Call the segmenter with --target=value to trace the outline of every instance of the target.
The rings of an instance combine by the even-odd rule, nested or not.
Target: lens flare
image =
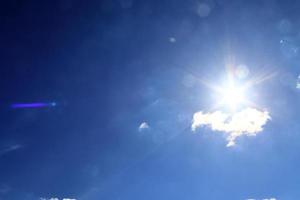
[[[11,105],[11,108],[16,109],[31,108],[40,108],[51,107],[55,107],[57,105],[56,102],[45,103],[41,102],[36,102],[34,103],[15,103]]]

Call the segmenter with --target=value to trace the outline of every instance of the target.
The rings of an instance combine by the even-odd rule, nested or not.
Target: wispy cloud
[[[142,122],[139,126],[138,130],[140,131],[140,132],[150,128],[150,127],[147,122]]]
[[[194,114],[191,128],[194,132],[198,127],[204,126],[208,126],[214,131],[218,131],[223,132],[227,134],[227,147],[234,146],[236,138],[243,135],[250,136],[255,136],[264,129],[263,127],[271,117],[267,111],[261,111],[254,108],[248,108],[232,114],[230,113],[225,113],[221,111],[211,112],[213,113],[207,113],[197,112]]]
[[[11,191],[11,187],[10,187],[7,185],[1,185],[0,188],[0,194],[5,194]]]
[[[11,145],[7,147],[0,150],[0,156],[1,156],[8,153],[18,150],[24,146],[19,144],[14,144],[12,145]]]

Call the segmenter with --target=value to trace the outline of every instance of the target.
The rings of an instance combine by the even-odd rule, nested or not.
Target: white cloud
[[[139,127],[140,128],[138,128],[140,132],[144,130],[151,128],[150,127],[147,122],[142,122]]]
[[[196,112],[193,117],[193,120],[191,128],[194,132],[198,127],[205,126],[209,126],[214,131],[218,131],[223,132],[227,134],[227,142],[228,140],[227,146],[234,146],[236,138],[243,135],[250,136],[255,136],[264,129],[263,127],[271,117],[267,111],[261,111],[254,108],[248,108],[247,108],[235,113],[224,113],[220,111],[216,111],[212,113],[208,113]],[[272,200],[274,199],[269,199]]]

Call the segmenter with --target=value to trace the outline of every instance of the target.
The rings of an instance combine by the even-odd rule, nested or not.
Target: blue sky
[[[134,199],[215,200],[294,200],[300,197],[299,151],[300,147],[299,122],[298,118],[300,94],[297,85],[300,72],[300,39],[299,2],[295,0],[203,0],[163,0],[157,1],[117,0],[87,1],[75,0],[25,1],[2,1],[0,5],[1,15],[0,120],[0,200],[130,200]],[[242,102],[235,111],[222,103],[222,97],[213,87],[225,89],[228,73],[232,75],[238,87],[244,88],[245,84],[251,82],[251,87],[245,91],[244,98],[254,103]],[[13,108],[15,104],[28,104],[30,108]],[[195,130],[191,126],[197,122]],[[227,145],[231,140],[235,145]],[[249,110],[255,112],[249,116]]]

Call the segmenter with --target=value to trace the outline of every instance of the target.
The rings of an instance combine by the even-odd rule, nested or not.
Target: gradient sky
[[[1,42],[0,95],[0,200],[101,200],[169,200],[245,200],[249,199],[295,200],[300,198],[300,125],[299,121],[300,103],[300,93],[297,83],[300,72],[300,2],[296,0],[140,0],[66,0],[32,1],[10,0],[0,2]],[[219,84],[225,79],[228,62],[234,67],[245,66],[249,73],[245,81],[270,74],[275,76],[253,87],[248,95],[257,104],[257,108],[268,111],[271,119],[255,137],[240,136],[233,147],[227,148],[224,134],[205,127],[192,131],[191,126],[194,112],[213,112],[212,107],[216,102],[214,91],[202,84],[200,79]],[[54,101],[56,106],[20,109],[12,109],[11,105],[17,103],[38,103],[48,104]]]

